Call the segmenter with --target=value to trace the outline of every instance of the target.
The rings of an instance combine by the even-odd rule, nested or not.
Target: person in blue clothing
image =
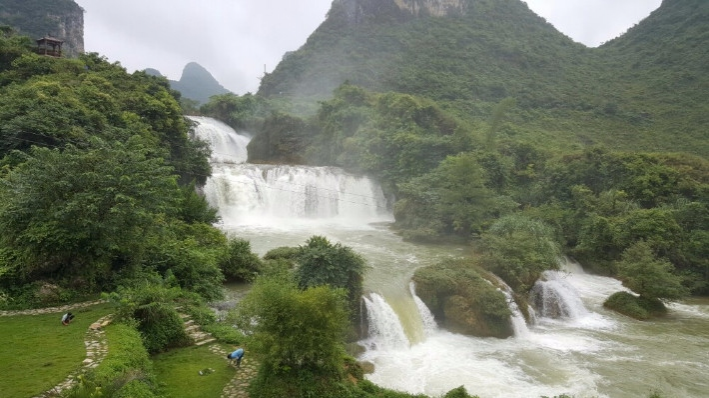
[[[237,367],[240,367],[240,364],[242,359],[244,355],[244,349],[242,348],[238,348],[238,349],[227,355],[227,357],[230,361],[230,363],[235,363]]]

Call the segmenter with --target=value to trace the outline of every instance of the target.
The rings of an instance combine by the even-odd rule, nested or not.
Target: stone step
[[[216,341],[216,338],[207,338],[209,339],[202,340],[195,343],[195,345],[200,346]]]

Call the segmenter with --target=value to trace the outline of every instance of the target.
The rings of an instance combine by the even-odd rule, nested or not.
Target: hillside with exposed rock
[[[51,36],[64,41],[62,48],[64,56],[75,57],[84,52],[84,11],[74,0],[0,0],[0,25],[5,25],[15,28],[19,33],[29,36],[33,39],[38,39],[45,36]]]
[[[411,0],[340,0],[334,2],[327,18],[301,48],[285,57],[275,70],[263,78],[259,93],[268,97],[313,102],[331,98],[334,89],[345,82],[377,92],[400,92],[429,98],[476,124],[488,124],[497,105],[508,97],[515,100],[515,106],[508,110],[500,132],[503,137],[532,141],[551,140],[554,146],[567,149],[600,144],[628,150],[683,151],[704,155],[709,153],[703,138],[707,115],[707,80],[701,72],[707,63],[706,39],[709,31],[706,24],[709,2],[688,0],[665,0],[661,7],[625,35],[600,48],[589,48],[570,39],[532,11],[520,0],[415,1]]]

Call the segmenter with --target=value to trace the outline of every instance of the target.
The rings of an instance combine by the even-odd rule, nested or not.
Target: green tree
[[[262,367],[259,373],[272,374],[296,374],[303,370],[322,375],[339,376],[343,373],[344,332],[347,325],[348,315],[344,290],[323,286],[312,287],[301,291],[288,273],[279,273],[259,277],[250,292],[239,305],[236,319],[239,327],[253,333],[254,348],[261,355]]]
[[[516,205],[510,198],[499,195],[494,191],[486,187],[486,174],[472,153],[464,153],[454,156],[449,156],[432,172],[410,180],[399,185],[399,200],[395,206],[395,214],[397,218],[397,226],[413,231],[408,233],[411,238],[430,236],[434,237],[439,234],[456,234],[467,237],[472,233],[479,233],[490,220],[511,210]]]
[[[485,252],[484,263],[485,268],[498,275],[517,292],[524,292],[530,289],[543,271],[555,269],[559,267],[558,261],[561,251],[552,229],[541,221],[528,218],[521,215],[509,215],[498,220],[482,236],[482,246]]]
[[[262,268],[262,263],[258,256],[251,251],[250,242],[245,239],[231,239],[228,243],[227,250],[227,254],[224,259],[220,262],[219,266],[227,280],[234,280],[248,282],[253,281]]]
[[[644,298],[651,299],[658,299],[664,301],[672,301],[680,299],[689,294],[688,289],[682,285],[682,278],[673,273],[674,267],[669,261],[656,257],[650,245],[644,241],[638,241],[623,252],[621,259],[617,264],[618,274],[625,286]]]
[[[296,258],[297,265],[296,278],[301,289],[318,286],[327,285],[333,288],[344,288],[347,292],[349,306],[353,319],[358,321],[360,313],[360,302],[363,290],[363,278],[366,267],[366,261],[351,249],[338,243],[333,245],[324,236],[312,236],[304,246],[300,246]]]
[[[116,143],[113,148],[99,140],[94,140],[95,148],[84,150],[69,146],[64,150],[41,148],[34,148],[24,162],[9,172],[0,183],[0,227],[3,231],[0,241],[0,266],[5,272],[12,271],[17,280],[25,281],[43,277],[75,277],[90,285],[99,280],[108,278],[112,265],[120,266],[119,259],[139,258],[145,245],[144,239],[158,225],[157,221],[166,214],[175,214],[177,203],[172,199],[180,196],[174,177],[161,159],[148,157],[149,151],[137,136],[124,144]]]
[[[111,300],[118,304],[115,316],[115,320],[131,325],[135,325],[140,334],[146,349],[151,353],[161,352],[169,348],[189,345],[191,342],[184,328],[184,324],[175,307],[177,302],[186,295],[179,287],[169,287],[160,277],[144,275],[144,279],[136,286],[129,288],[122,287],[110,295]]]

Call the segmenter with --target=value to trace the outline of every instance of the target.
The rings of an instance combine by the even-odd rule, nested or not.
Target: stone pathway
[[[216,339],[209,333],[202,331],[199,325],[192,320],[187,314],[179,314],[183,321],[185,330],[192,339],[195,345],[199,346],[214,342]]]
[[[239,368],[233,366],[235,371],[235,375],[225,387],[222,392],[219,398],[250,398],[247,390],[251,379],[256,376],[257,368],[257,364],[244,357]],[[185,329],[190,337],[195,341],[195,345],[203,345],[211,343],[217,340],[212,335],[201,330],[199,326],[185,314],[179,314],[184,321]],[[211,352],[223,358],[227,363],[226,355],[229,353],[221,346],[217,344],[213,344],[208,347]]]
[[[64,391],[72,387],[76,382],[77,377],[90,369],[97,367],[107,354],[108,350],[107,342],[103,328],[111,322],[111,315],[106,315],[90,325],[85,335],[86,359],[82,362],[82,366],[71,374],[55,387],[32,398],[39,398],[58,397]],[[35,309],[12,311],[0,311],[0,316],[35,315],[53,313],[62,313],[71,310],[92,306],[107,302],[104,300],[96,300],[87,302],[70,304],[56,307],[50,307]]]
[[[251,379],[256,376],[257,370],[257,364],[249,359],[245,356],[242,360],[240,367],[232,366],[236,372],[234,376],[231,380],[225,387],[222,392],[219,398],[249,398],[248,389]],[[210,351],[223,358],[225,358],[228,353],[225,349],[218,345],[213,345],[209,347]]]
[[[65,312],[70,310],[74,310],[78,308],[83,308],[100,304],[108,302],[105,300],[97,300],[93,301],[85,302],[81,303],[77,303],[55,307],[51,307],[35,309],[24,310],[14,311],[0,311],[0,316],[30,315],[46,314],[48,313]]]
[[[81,368],[73,372],[63,381],[53,388],[32,398],[40,398],[59,397],[63,391],[68,390],[76,384],[78,376],[93,368],[97,367],[106,356],[108,352],[107,340],[103,329],[111,322],[111,315],[107,315],[99,319],[89,326],[85,336],[86,358],[83,362]],[[76,309],[76,306],[71,307]]]

